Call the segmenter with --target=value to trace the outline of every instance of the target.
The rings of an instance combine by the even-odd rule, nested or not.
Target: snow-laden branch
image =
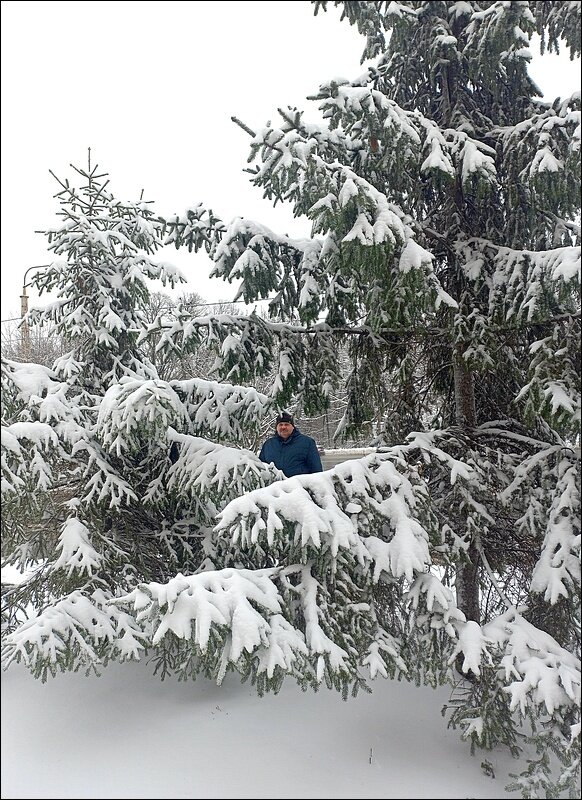
[[[307,648],[302,634],[287,622],[283,616],[279,593],[274,581],[278,569],[253,570],[228,569],[220,571],[212,571],[193,576],[178,575],[166,584],[142,584],[127,596],[115,600],[116,604],[132,607],[136,613],[136,620],[151,632],[151,644],[156,645],[169,634],[192,642],[201,658],[206,654],[212,641],[212,650],[219,650],[218,660],[222,665],[216,678],[220,684],[229,665],[236,665],[244,654],[254,654],[258,660],[258,673],[266,672],[271,678],[277,669],[291,673],[298,658],[307,654]]]
[[[106,663],[109,658],[117,658],[121,661],[139,658],[139,654],[144,650],[144,635],[132,616],[109,603],[109,598],[100,590],[96,590],[89,596],[80,591],[73,591],[67,597],[55,602],[20,625],[18,629],[6,637],[2,646],[3,659],[6,667],[14,661],[21,661],[37,675],[45,678],[49,672],[54,674],[56,669],[73,670],[82,667],[89,668]]]
[[[525,713],[527,705],[543,706],[550,716],[558,708],[567,709],[580,704],[581,677],[579,659],[563,648],[549,635],[525,620],[518,609],[512,609],[483,627],[483,634],[494,642],[500,653],[500,666],[505,670],[505,679],[508,684],[505,690],[511,698],[511,708]]]

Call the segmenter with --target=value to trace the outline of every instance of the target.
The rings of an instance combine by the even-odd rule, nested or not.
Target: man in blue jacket
[[[295,427],[293,418],[288,412],[282,412],[276,419],[276,434],[264,442],[259,455],[260,460],[266,463],[274,463],[288,478],[295,475],[322,472],[322,465],[315,441],[310,437],[300,433],[299,429]]]

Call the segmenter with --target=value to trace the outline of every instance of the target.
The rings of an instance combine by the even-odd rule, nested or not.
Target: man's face
[[[294,430],[294,426],[290,423],[285,422],[281,422],[277,424],[276,429],[278,435],[285,440],[289,438]]]

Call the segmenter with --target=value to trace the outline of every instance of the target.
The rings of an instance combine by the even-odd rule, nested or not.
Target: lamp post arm
[[[50,267],[50,264],[46,264],[42,265],[35,265],[30,267],[25,271],[23,279],[23,290],[25,294],[25,288],[30,285],[31,281],[26,282],[26,277],[28,273],[32,270],[39,269],[45,269]]]

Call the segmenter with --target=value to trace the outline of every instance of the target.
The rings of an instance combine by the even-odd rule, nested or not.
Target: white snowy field
[[[468,744],[461,741],[457,731],[448,730],[440,712],[450,693],[446,686],[438,690],[379,679],[373,683],[373,695],[363,693],[344,702],[336,691],[303,692],[289,681],[278,696],[257,697],[252,687],[229,674],[221,688],[203,678],[188,683],[154,677],[152,665],[144,662],[109,665],[100,677],[63,673],[43,684],[17,664],[2,674],[2,751],[1,794],[2,800],[49,798],[159,798],[466,798],[519,798],[519,794],[505,792],[509,772],[519,772],[520,763],[501,750],[470,756]],[[480,765],[485,758],[494,766],[495,778],[485,776]]]

